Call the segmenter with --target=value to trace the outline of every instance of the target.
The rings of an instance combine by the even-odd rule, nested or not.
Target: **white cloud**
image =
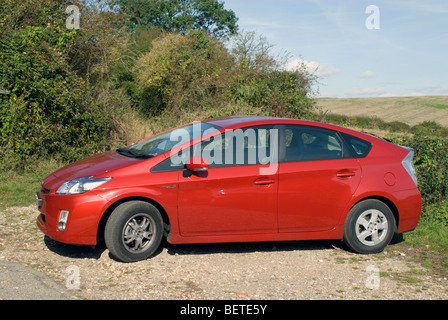
[[[369,71],[366,71],[358,76],[361,78],[372,78],[376,76],[378,74],[374,72],[367,70]]]
[[[289,62],[284,65],[284,69],[292,71],[292,70],[296,70],[302,67],[306,68],[307,71],[319,77],[326,77],[334,75],[340,73],[340,70],[330,65],[322,64],[318,62],[314,61],[309,61],[301,59],[296,59]]]

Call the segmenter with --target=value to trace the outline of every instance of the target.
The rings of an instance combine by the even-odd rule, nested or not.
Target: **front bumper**
[[[38,209],[40,213],[36,221],[37,226],[44,234],[53,239],[60,242],[72,244],[93,245],[97,244],[97,235],[98,227],[106,202],[104,199],[92,192],[76,195],[58,195],[53,192],[45,193],[41,192],[36,193]],[[60,225],[60,219],[61,211],[68,211],[68,216],[63,231]]]

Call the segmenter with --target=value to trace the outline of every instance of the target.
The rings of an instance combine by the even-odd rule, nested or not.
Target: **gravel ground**
[[[122,263],[112,259],[104,246],[77,246],[62,244],[45,237],[36,227],[35,222],[38,213],[34,206],[22,208],[9,208],[0,212],[0,266],[3,270],[0,279],[0,299],[30,299],[27,295],[18,297],[8,293],[10,289],[26,285],[24,278],[36,279],[35,272],[44,275],[51,287],[59,293],[61,299],[112,300],[142,299],[155,300],[177,299],[206,300],[338,300],[353,299],[372,300],[397,299],[448,300],[448,279],[444,276],[436,275],[412,258],[417,254],[416,249],[410,249],[403,243],[390,245],[383,253],[375,255],[360,255],[349,252],[340,241],[271,242],[263,243],[177,245],[163,244],[154,257],[145,261],[129,264]],[[44,295],[35,295],[35,299],[45,299]],[[14,267],[13,262],[25,268]]]

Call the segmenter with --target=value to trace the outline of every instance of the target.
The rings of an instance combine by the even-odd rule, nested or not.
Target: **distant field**
[[[400,121],[408,124],[412,126],[427,121],[435,121],[441,125],[448,127],[448,96],[426,96],[422,97],[403,97],[381,98],[353,98],[349,99],[329,98],[324,98],[318,99],[318,104],[324,112],[327,110],[331,113],[352,116],[375,116],[388,122],[395,121]]]

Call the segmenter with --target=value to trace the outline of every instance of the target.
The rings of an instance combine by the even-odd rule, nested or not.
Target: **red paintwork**
[[[399,233],[414,229],[418,223],[421,211],[421,198],[418,189],[401,164],[408,150],[377,138],[348,129],[321,123],[297,120],[260,117],[228,117],[202,121],[222,127],[221,131],[255,125],[274,124],[295,124],[315,126],[350,134],[372,143],[372,149],[366,158],[279,163],[275,174],[260,176],[260,168],[267,165],[253,165],[211,168],[185,176],[182,170],[176,171],[151,173],[150,169],[170,156],[170,151],[147,160],[130,158],[110,152],[75,163],[57,171],[45,179],[40,194],[42,201],[37,224],[44,233],[55,240],[66,243],[95,245],[97,241],[101,218],[120,202],[137,198],[156,204],[168,220],[170,225],[169,243],[180,243],[337,239],[342,239],[346,215],[357,202],[367,198],[381,198],[396,211]],[[114,177],[111,181],[86,193],[77,195],[59,195],[54,192],[66,181],[84,176],[103,177]],[[57,225],[60,210],[70,210],[69,218],[65,232],[58,232]],[[44,193],[44,188],[51,191]],[[199,137],[193,143],[200,141]]]

